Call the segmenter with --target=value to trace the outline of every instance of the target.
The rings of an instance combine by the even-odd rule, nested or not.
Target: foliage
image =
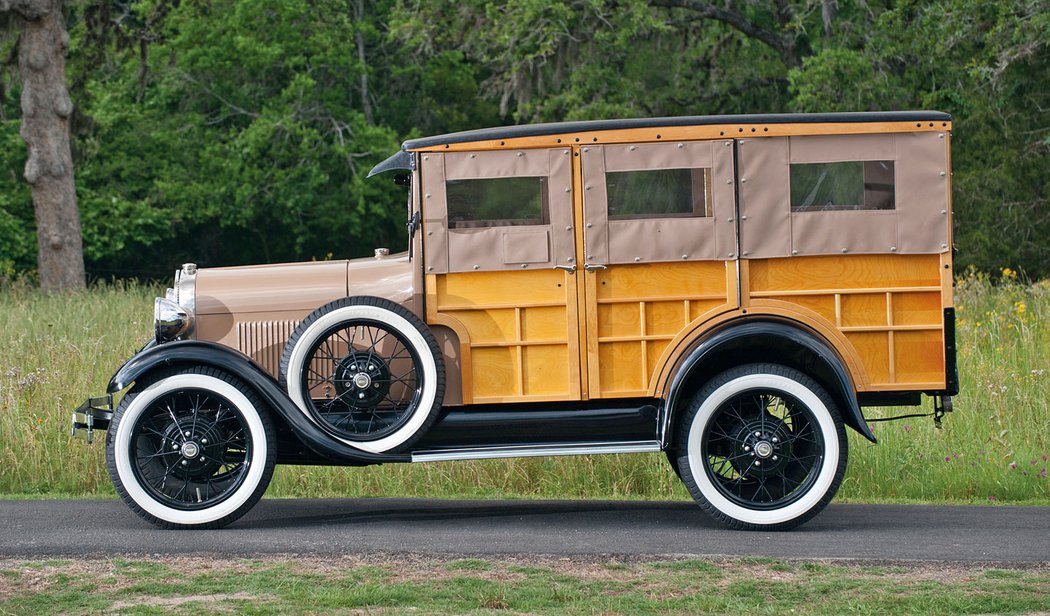
[[[375,246],[404,247],[404,192],[382,178],[365,181],[365,172],[409,137],[498,124],[637,116],[932,108],[954,115],[953,163],[959,263],[992,272],[1005,263],[1037,279],[1050,273],[1050,174],[1050,13],[1045,0],[1015,0],[993,3],[965,0],[863,2],[856,0],[711,3],[698,0],[521,0],[442,3],[419,0],[74,0],[68,3],[71,44],[69,78],[77,109],[72,123],[88,270],[97,275],[158,277],[186,259],[213,265],[365,255]],[[18,94],[11,53],[14,32],[9,25],[0,36],[0,227],[0,272],[27,272],[35,267],[32,208],[20,174],[26,153],[17,136]]]

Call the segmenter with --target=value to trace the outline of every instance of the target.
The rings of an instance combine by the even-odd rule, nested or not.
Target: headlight
[[[180,337],[189,337],[193,334],[195,311],[195,288],[197,269],[196,265],[192,263],[186,263],[181,269],[176,271],[172,288],[167,289],[164,298],[157,298],[155,304],[155,326],[156,338],[158,343],[168,342]]]
[[[192,317],[195,312],[195,288],[197,269],[196,263],[186,263],[176,272],[174,284],[175,297],[174,301],[187,310]]]
[[[164,298],[155,298],[155,330],[157,342],[160,343],[172,341],[187,331],[190,324],[190,317],[186,310],[171,300]]]

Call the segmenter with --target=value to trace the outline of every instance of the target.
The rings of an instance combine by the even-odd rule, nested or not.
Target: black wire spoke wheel
[[[678,420],[673,448],[682,481],[703,510],[731,528],[745,530],[787,530],[805,522],[821,511],[835,495],[845,473],[849,444],[834,398],[814,379],[793,368],[777,364],[757,363],[738,366],[711,378],[695,395]]]
[[[811,410],[794,397],[782,392],[767,390],[753,390],[736,395],[725,402],[716,410],[703,437],[702,447],[707,475],[721,493],[738,504],[753,509],[776,509],[791,504],[807,492],[815,480],[822,463],[825,449],[823,437],[816,425],[816,418]]]
[[[158,502],[175,510],[192,511],[214,507],[236,492],[244,483],[252,456],[253,444],[247,422],[241,411],[222,396],[208,390],[187,388],[172,391],[152,401],[135,420],[128,445],[132,469],[138,483]]]
[[[309,392],[308,401],[310,413],[337,436],[357,441],[375,440],[388,436],[404,425],[419,406],[424,386],[424,375],[418,353],[401,332],[383,322],[365,319],[357,319],[342,322],[325,330],[307,352],[300,376],[302,391]]]

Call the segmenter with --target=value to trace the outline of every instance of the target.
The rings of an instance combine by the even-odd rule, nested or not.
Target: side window
[[[584,241],[586,264],[598,265],[720,260],[733,258],[736,252],[734,166],[733,141],[718,140],[591,146],[581,147],[584,218]]]
[[[738,167],[740,187],[741,255],[752,259],[791,256],[861,254],[935,254],[947,251],[950,245],[947,134],[933,130],[913,133],[872,133],[738,139]]]
[[[425,271],[432,274],[538,269],[551,268],[556,264],[574,264],[575,246],[572,183],[572,151],[566,148],[426,153],[420,156],[422,193],[424,255]]]
[[[794,163],[790,165],[790,196],[792,212],[876,210],[895,210],[894,161],[890,160],[817,163]]]
[[[710,178],[711,168],[679,169],[665,169],[606,172],[608,215],[609,220],[627,220],[649,218],[688,217],[711,217]]]
[[[446,195],[449,229],[455,229],[549,224],[550,219],[548,194],[546,177],[506,177],[500,178],[446,180]]]

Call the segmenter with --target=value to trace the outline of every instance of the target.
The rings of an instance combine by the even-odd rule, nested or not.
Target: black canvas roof
[[[951,115],[936,111],[904,111],[900,112],[851,112],[843,113],[692,116],[584,121],[532,124],[479,129],[408,140],[401,146],[407,150],[446,144],[569,133],[644,128],[694,126],[727,124],[833,123],[951,121]]]
[[[486,128],[413,139],[404,142],[400,151],[374,167],[368,177],[388,170],[412,168],[412,158],[406,151],[427,147],[458,143],[573,133],[642,128],[746,124],[840,123],[893,122],[944,122],[952,120],[948,113],[933,111],[898,111],[894,112],[870,112],[771,114],[667,117],[545,123]]]

